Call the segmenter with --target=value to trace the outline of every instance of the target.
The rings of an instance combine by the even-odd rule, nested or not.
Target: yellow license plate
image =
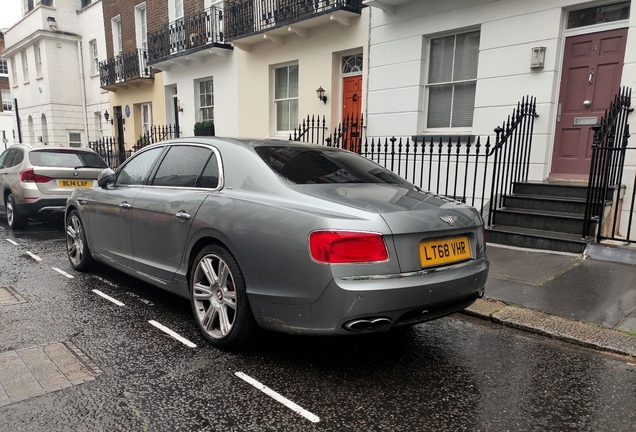
[[[75,188],[80,187],[92,187],[92,181],[88,180],[58,180],[58,185],[61,187]]]
[[[456,262],[466,260],[471,258],[468,236],[458,236],[460,237],[447,238],[421,242],[419,246],[420,250],[420,260],[422,267],[428,267]]]

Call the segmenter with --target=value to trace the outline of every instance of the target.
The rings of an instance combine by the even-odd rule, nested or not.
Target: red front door
[[[360,117],[362,104],[362,76],[357,76],[345,77],[343,80],[343,107],[342,111],[343,115],[343,120],[353,117],[353,118]]]
[[[626,44],[627,28],[603,32],[570,37],[566,39],[555,138],[550,179],[587,179],[589,173],[593,132],[590,127],[599,121],[619,90]]]
[[[343,106],[342,110],[343,128],[343,135],[342,140],[343,148],[356,152],[358,152],[359,146],[359,140],[361,136],[362,91],[362,75],[343,78]]]

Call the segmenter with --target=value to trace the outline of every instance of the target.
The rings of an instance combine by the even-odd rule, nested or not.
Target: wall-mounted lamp
[[[531,53],[531,62],[530,69],[539,68],[543,68],[545,64],[545,57],[546,47],[533,47]]]
[[[106,110],[103,115],[107,123],[113,124],[113,122],[110,118],[110,115],[107,110]]]
[[[325,91],[321,86],[316,90],[318,98],[326,104],[327,100],[327,96],[325,96]]]
[[[55,17],[49,17],[51,16],[47,17],[47,21],[52,31],[57,31],[57,23]]]

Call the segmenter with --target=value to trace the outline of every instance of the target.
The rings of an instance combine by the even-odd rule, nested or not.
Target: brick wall
[[[113,44],[111,20],[118,15],[121,15],[122,27],[123,50],[126,52],[136,49],[135,16],[135,6],[142,2],[130,2],[130,0],[103,0],[102,2],[104,17],[104,23],[108,58],[113,58]],[[169,23],[168,0],[146,0],[147,26],[148,33],[161,29]],[[204,0],[186,0],[184,3],[184,15],[187,17],[203,10],[204,8]]]

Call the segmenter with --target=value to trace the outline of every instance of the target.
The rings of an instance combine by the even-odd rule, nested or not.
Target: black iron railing
[[[128,158],[133,154],[133,150],[120,150],[124,148],[120,145],[119,140],[114,137],[104,137],[96,141],[89,141],[88,146],[102,157],[109,167],[115,169]]]
[[[125,143],[119,139],[114,137],[104,137],[98,140],[89,142],[89,147],[100,155],[112,169],[116,169],[120,165],[137,151],[145,146],[169,139],[180,137],[180,129],[174,125],[152,125],[148,130],[141,134],[135,143],[131,148],[127,149]]]
[[[349,114],[343,120],[343,122],[338,124],[330,134],[328,129],[325,116],[307,116],[298,127],[293,130],[290,134],[290,140],[326,145],[334,146],[358,153],[360,152],[360,145],[364,131],[364,116]]]
[[[519,103],[505,122],[494,130],[496,136],[417,136],[413,137],[369,138],[363,136],[364,127],[363,118],[352,118],[335,128],[332,134],[324,135],[324,119],[309,119],[291,135],[290,139],[331,146],[357,152],[394,172],[422,189],[468,203],[480,209],[489,226],[494,225],[493,210],[501,208],[503,195],[510,193],[514,182],[527,181],[530,161],[534,123],[536,116],[536,98],[527,96]]]
[[[341,10],[360,14],[363,5],[361,0],[236,0],[226,2],[226,30],[227,40],[232,41],[279,27],[285,26],[317,16]]]
[[[222,8],[212,7],[190,16],[185,16],[164,26],[162,29],[148,33],[149,53],[149,63],[153,64],[172,56],[206,47],[213,44],[225,44],[223,25],[224,13]]]
[[[100,74],[100,86],[104,87],[122,83],[142,78],[153,78],[152,71],[147,62],[148,58],[148,52],[144,49],[138,49],[121,54],[107,60],[100,62],[99,66]]]
[[[628,120],[628,115],[635,110],[631,106],[631,89],[622,88],[599,123],[592,127],[594,134],[585,216],[582,237],[587,235],[592,220],[597,220],[596,240],[607,239],[620,240],[631,243],[636,243],[636,238],[632,238],[632,225],[634,213],[634,199],[636,195],[636,176],[631,189],[631,198],[629,202],[621,198],[626,155],[628,151],[635,151],[636,147],[627,147],[630,134]],[[622,205],[628,203],[627,223],[624,227],[625,236],[619,234]],[[608,215],[612,217],[609,224],[603,224]],[[611,202],[610,212],[606,212],[608,202]],[[625,181],[631,183],[631,178]]]
[[[180,137],[180,129],[175,125],[151,125],[138,139],[133,148],[134,151],[151,144],[169,139],[177,138]]]

